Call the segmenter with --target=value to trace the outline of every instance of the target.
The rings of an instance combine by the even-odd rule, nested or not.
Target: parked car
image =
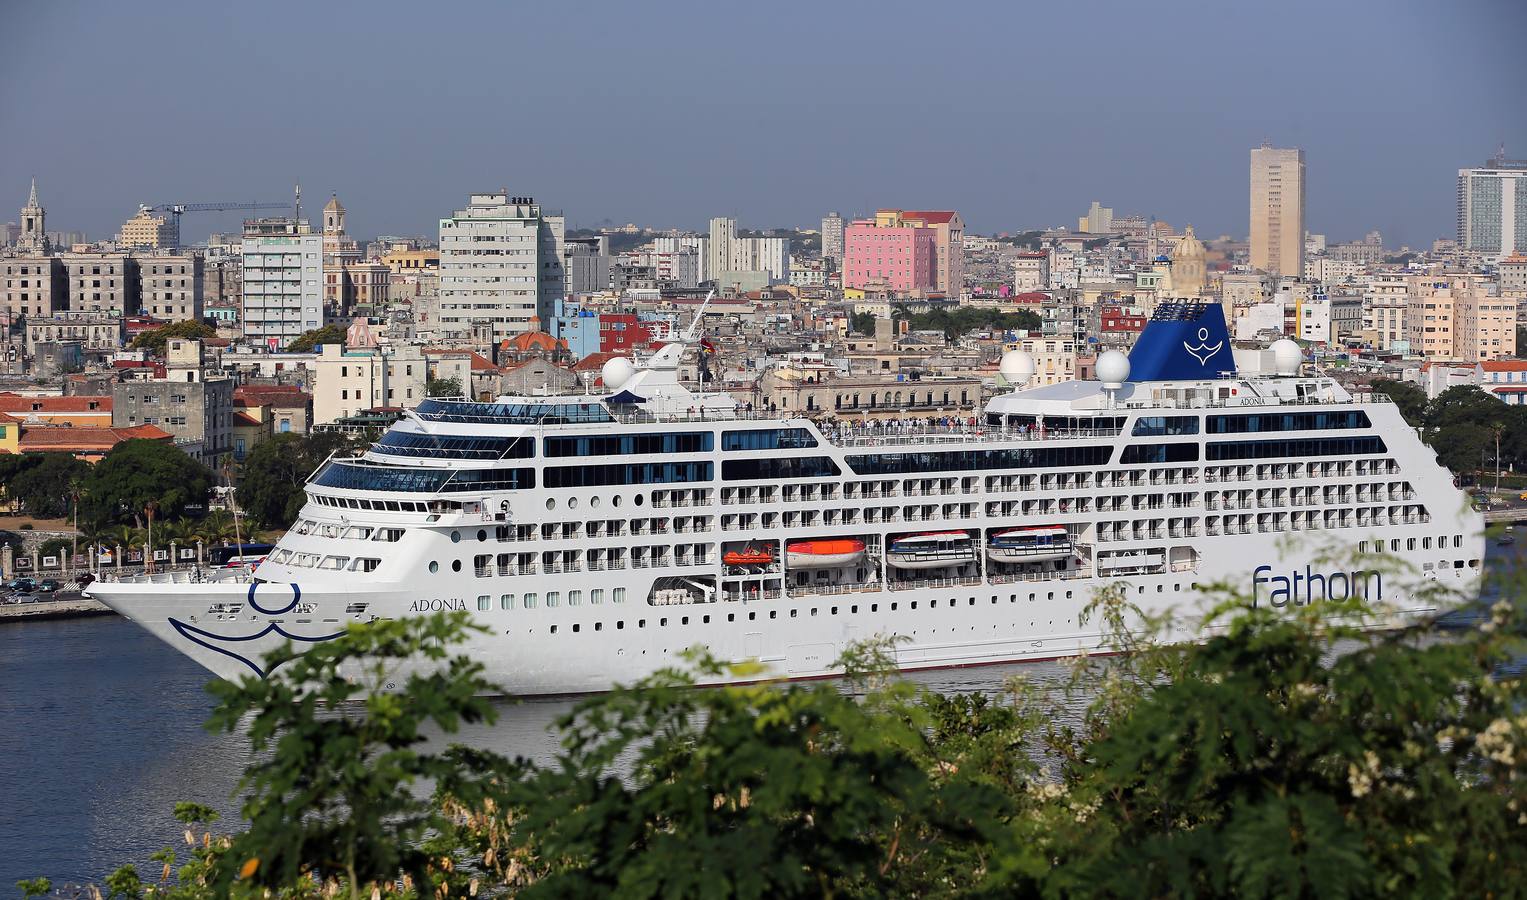
[[[44,579],[36,586],[36,592],[42,594],[58,592],[62,587],[61,583],[55,579]]]
[[[10,599],[12,603],[25,604],[30,604],[39,602],[43,599],[35,593],[19,592],[11,595]]]
[[[23,577],[6,582],[3,586],[5,590],[20,593],[28,593],[35,590],[36,584],[35,580],[31,578]]]

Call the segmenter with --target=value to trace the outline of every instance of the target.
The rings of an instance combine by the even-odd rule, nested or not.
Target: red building
[[[599,348],[602,353],[625,353],[635,349],[645,349],[650,345],[652,338],[651,330],[647,324],[638,320],[637,315],[626,313],[601,313],[599,317]]]

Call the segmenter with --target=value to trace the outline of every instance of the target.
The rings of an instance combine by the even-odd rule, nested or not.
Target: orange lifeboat
[[[771,564],[774,560],[774,554],[767,549],[761,550],[749,546],[740,551],[730,551],[724,554],[722,558],[723,563],[730,566],[761,566]]]
[[[793,568],[825,568],[851,565],[863,559],[865,552],[865,542],[857,539],[836,539],[832,540],[815,540],[795,542],[786,545],[786,563]]]

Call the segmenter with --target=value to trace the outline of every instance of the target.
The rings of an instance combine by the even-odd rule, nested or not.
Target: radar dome
[[[1035,361],[1030,354],[1023,350],[1015,349],[1004,353],[999,364],[999,372],[1008,383],[1016,387],[1021,387],[1025,385],[1031,380],[1037,369]]]
[[[1109,350],[1100,355],[1096,364],[1096,373],[1098,380],[1102,382],[1105,388],[1114,389],[1119,389],[1128,378],[1130,373],[1130,363],[1128,358],[1123,352],[1116,350]]]
[[[1287,338],[1283,338],[1274,342],[1271,346],[1276,374],[1280,376],[1292,376],[1298,374],[1303,357],[1302,351],[1296,342]]]
[[[605,385],[609,390],[616,391],[622,388],[630,379],[634,373],[634,367],[628,358],[616,356],[606,361],[601,368],[601,377]]]

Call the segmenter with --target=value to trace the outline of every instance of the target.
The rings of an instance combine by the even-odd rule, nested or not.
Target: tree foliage
[[[91,518],[104,521],[141,523],[144,509],[151,501],[159,504],[156,516],[167,520],[180,517],[188,505],[204,503],[212,484],[212,472],[173,445],[166,442],[146,439],[132,439],[116,444],[89,472],[83,483],[87,513]]]
[[[755,664],[724,665],[701,654],[632,686],[584,700],[559,722],[564,749],[544,764],[422,741],[426,724],[444,733],[493,716],[479,664],[445,648],[472,633],[465,614],[370,623],[303,654],[277,650],[272,679],[218,684],[213,728],[247,731],[255,752],[245,775],[247,828],[232,837],[203,837],[176,880],[149,886],[126,867],[106,880],[120,897],[353,896],[683,897],[956,896],[1077,897],[1527,897],[1527,784],[1520,760],[1527,732],[1520,668],[1503,668],[1522,648],[1514,603],[1498,601],[1475,628],[1440,640],[1429,621],[1375,632],[1373,611],[1354,600],[1274,609],[1223,592],[1200,644],[1164,643],[1174,625],[1129,606],[1124,589],[1108,589],[1089,608],[1121,656],[1079,660],[1061,697],[1014,678],[1003,695],[935,695],[893,675],[885,641],[852,646],[843,660],[851,685],[761,683],[695,690],[696,678],[761,676]],[[1424,605],[1447,603],[1433,583],[1414,596]],[[182,821],[206,823],[205,809],[183,807]],[[427,781],[437,788],[429,801],[416,792]]]
[[[236,495],[239,506],[265,528],[285,528],[295,519],[305,500],[304,484],[311,474],[332,453],[350,447],[350,439],[338,432],[316,432],[308,436],[291,433],[276,435],[255,445],[246,458]]]
[[[67,452],[26,453],[19,456],[1,457],[9,471],[0,470],[5,477],[3,482],[7,496],[17,501],[28,514],[42,518],[59,518],[69,515],[72,509],[72,494],[90,473],[90,466]]]
[[[304,353],[313,352],[317,347],[327,344],[336,344],[343,345],[346,335],[346,328],[338,324],[329,324],[319,328],[306,331],[293,340],[286,348],[288,352],[299,352]]]
[[[852,332],[864,336],[874,337],[876,317],[872,312],[853,313],[850,318],[850,325]]]
[[[453,376],[448,378],[428,378],[426,385],[426,397],[461,397],[465,396],[464,390],[459,377]]]
[[[1031,310],[1002,311],[997,309],[962,306],[952,311],[940,308],[921,313],[910,313],[904,308],[897,308],[892,318],[909,320],[910,328],[915,331],[942,331],[948,339],[953,340],[972,331],[989,328],[1007,331],[1038,330],[1043,325],[1039,315]]]
[[[168,342],[172,338],[200,340],[216,336],[216,329],[204,323],[191,320],[186,320],[168,324],[140,334],[133,339],[131,346],[137,349],[145,349],[155,356],[161,357],[165,355]]]

